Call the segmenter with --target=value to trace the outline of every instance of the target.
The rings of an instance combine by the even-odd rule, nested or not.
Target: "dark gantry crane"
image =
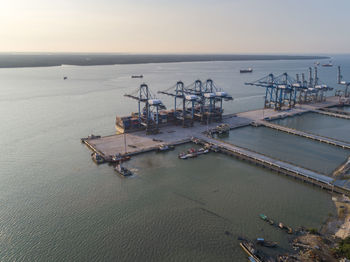
[[[208,79],[204,84],[201,80],[197,80],[188,86],[184,86],[182,81],[177,82],[176,85],[171,87],[166,90],[157,92],[166,95],[173,96],[175,101],[174,114],[176,119],[183,121],[183,126],[188,126],[189,122],[192,126],[195,119],[196,119],[203,123],[207,123],[213,120],[217,121],[221,121],[223,111],[222,104],[223,100],[226,101],[233,100],[232,96],[228,95],[227,93],[216,87],[212,79]],[[182,105],[181,109],[177,109],[177,101],[182,100]],[[215,106],[219,103],[219,107]]]
[[[146,127],[146,134],[156,133],[158,132],[159,118],[159,109],[167,109],[164,105],[161,100],[155,98],[155,97],[150,91],[148,85],[142,83],[139,88],[135,91],[130,94],[125,94],[124,96],[134,99],[138,101],[138,115],[139,125]],[[144,105],[141,111],[142,104]]]
[[[199,96],[193,94],[189,94],[185,88],[184,84],[182,81],[178,81],[175,85],[163,91],[158,91],[158,93],[163,94],[174,97],[174,115],[175,119],[182,121],[182,124],[184,127],[189,126],[193,126],[195,106],[196,104],[201,102],[201,100]],[[182,107],[178,111],[177,106],[177,102],[180,100],[182,103]]]

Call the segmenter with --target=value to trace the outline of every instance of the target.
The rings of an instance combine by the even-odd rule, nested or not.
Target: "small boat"
[[[267,247],[272,248],[277,246],[277,242],[267,241],[263,238],[257,238],[256,241],[257,244],[260,245]]]
[[[105,162],[105,159],[99,154],[95,152],[91,154],[92,160],[97,164],[101,164]]]
[[[240,73],[252,73],[253,71],[253,69],[252,68],[248,68],[246,69],[240,69]]]
[[[259,215],[262,220],[266,221],[268,219],[266,215],[262,214]]]
[[[143,75],[132,75],[131,78],[143,78]]]
[[[125,177],[130,176],[134,175],[133,174],[130,170],[124,167],[120,164],[117,164],[115,168],[115,171],[119,173],[121,175]]]
[[[316,66],[320,65],[320,61],[319,63],[318,61],[314,63]]]
[[[197,154],[191,153],[183,153],[185,152],[181,153],[177,156],[181,159],[185,159],[197,157]]]
[[[201,148],[197,151],[197,153],[198,155],[203,154],[209,153],[209,149]]]
[[[176,148],[172,145],[160,145],[157,150],[157,152],[160,152],[167,151],[175,149]]]

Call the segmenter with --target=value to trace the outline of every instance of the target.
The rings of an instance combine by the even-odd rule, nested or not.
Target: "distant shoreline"
[[[0,53],[0,68],[14,68],[37,67],[47,67],[67,65],[78,66],[116,65],[129,64],[167,63],[188,62],[202,62],[225,61],[243,61],[266,60],[309,60],[330,59],[330,57],[324,56],[312,56],[290,55],[239,55],[229,54],[225,55],[221,54],[192,55],[188,54],[181,55],[151,54],[8,54]]]

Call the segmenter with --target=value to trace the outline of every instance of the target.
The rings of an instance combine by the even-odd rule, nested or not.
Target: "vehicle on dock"
[[[157,152],[163,152],[171,150],[174,150],[175,148],[175,146],[171,145],[160,145],[157,150]]]
[[[245,69],[240,69],[240,73],[252,73],[253,71],[253,69],[251,68],[247,68]]]
[[[96,164],[100,164],[105,163],[105,159],[99,154],[95,152],[91,154],[92,159]]]
[[[130,170],[124,167],[120,164],[117,164],[115,168],[115,171],[121,175],[125,177],[132,176],[133,174]]]
[[[263,238],[257,238],[256,241],[257,244],[262,246],[272,248],[277,247],[277,242],[268,241]]]

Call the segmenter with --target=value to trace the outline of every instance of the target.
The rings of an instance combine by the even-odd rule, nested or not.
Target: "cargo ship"
[[[143,130],[147,129],[144,123],[141,123],[145,121],[139,121],[145,119],[145,115],[143,114],[139,119],[138,113],[132,113],[131,116],[127,116],[121,117],[117,116],[116,119],[115,127],[118,135],[119,134],[128,133]],[[163,110],[159,112],[159,114],[158,125],[161,127],[170,124],[175,123],[175,121],[174,110]]]
[[[321,65],[324,67],[332,67],[333,65],[331,61],[329,63],[323,64]]]

